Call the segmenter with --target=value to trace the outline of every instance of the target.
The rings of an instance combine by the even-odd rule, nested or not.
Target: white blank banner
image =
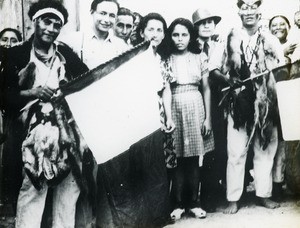
[[[84,89],[76,93],[67,96],[66,99],[70,107],[72,113],[80,129],[83,136],[94,155],[98,164],[105,162],[125,151],[134,143],[150,134],[160,128],[160,124],[158,100],[157,90],[159,89],[161,82],[161,77],[159,67],[152,53],[148,50],[143,53],[135,57],[107,76]]]
[[[283,137],[285,141],[300,140],[300,78],[292,80],[279,82],[276,84],[278,99],[278,103],[281,122],[282,127]]]

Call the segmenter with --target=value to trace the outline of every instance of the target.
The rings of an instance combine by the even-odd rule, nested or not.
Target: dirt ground
[[[199,219],[187,217],[183,217],[182,219],[171,225],[165,226],[165,228],[196,228],[200,227],[211,228],[300,228],[300,198],[290,195],[285,194],[284,199],[280,202],[281,207],[271,210],[255,204],[256,199],[253,192],[248,194],[246,198],[241,203],[241,207],[238,213],[231,215],[223,214],[223,211],[227,204],[224,201],[221,206],[217,208],[217,212],[213,213],[207,213],[207,217],[204,219]]]
[[[300,228],[300,198],[287,193],[286,192],[281,203],[281,207],[273,210],[262,207],[255,204],[255,199],[254,192],[251,192],[246,195],[241,203],[241,207],[237,214],[231,215],[222,214],[227,203],[221,201],[216,213],[208,213],[206,219],[199,219],[188,217],[184,217],[174,224],[165,226],[165,228],[196,228],[200,227],[211,228],[278,228]],[[11,216],[7,217],[0,215],[0,228],[13,228],[15,218]]]

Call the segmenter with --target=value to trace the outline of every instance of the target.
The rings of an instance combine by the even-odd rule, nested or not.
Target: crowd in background
[[[47,191],[46,185],[56,186],[53,218],[53,224],[63,224],[67,227],[74,227],[75,223],[93,224],[94,219],[97,165],[79,132],[65,104],[62,94],[57,95],[56,90],[63,81],[71,80],[79,74],[95,67],[145,41],[151,41],[150,51],[161,70],[158,92],[163,117],[162,129],[171,143],[165,143],[164,153],[170,186],[170,217],[172,221],[178,220],[185,214],[204,219],[207,213],[215,212],[220,198],[227,196],[228,205],[223,213],[232,214],[239,212],[241,198],[250,183],[254,183],[258,203],[266,208],[273,209],[279,207],[285,184],[285,156],[291,149],[283,139],[278,111],[274,76],[270,71],[277,67],[300,60],[300,11],[295,12],[293,23],[284,15],[275,15],[268,20],[266,28],[261,22],[260,0],[237,0],[238,13],[242,22],[242,28],[233,28],[226,37],[219,36],[215,30],[222,18],[199,6],[192,15],[192,21],[179,17],[168,26],[163,16],[155,12],[143,15],[120,6],[116,0],[93,0],[91,7],[92,24],[87,31],[78,31],[56,40],[62,26],[67,23],[68,13],[59,2],[41,0],[30,8],[29,15],[34,24],[35,31],[29,41],[22,42],[22,36],[18,30],[9,27],[0,32],[1,60],[1,86],[0,139],[4,171],[4,203],[12,205],[17,214],[17,227],[40,227]],[[82,182],[85,158],[94,165],[90,168],[87,188],[82,186]],[[70,136],[50,141],[46,141],[56,133]],[[49,146],[57,147],[57,154],[47,155]],[[67,137],[76,139],[81,142],[80,146],[70,141]],[[29,109],[19,117],[19,111],[25,107]],[[264,76],[253,79],[258,73]],[[61,212],[69,215],[60,217]],[[75,204],[79,213],[75,214]],[[71,162],[64,160],[65,155]],[[64,193],[56,193],[62,189]],[[283,74],[289,73],[283,69]]]

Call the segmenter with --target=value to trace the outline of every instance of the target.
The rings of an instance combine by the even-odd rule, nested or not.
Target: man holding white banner
[[[89,147],[93,152],[98,164],[98,182],[99,192],[104,188],[105,194],[99,193],[98,203],[98,207],[102,208],[105,200],[110,202],[109,209],[117,214],[112,219],[123,221],[128,224],[142,212],[142,208],[149,210],[149,204],[158,208],[153,212],[155,218],[163,214],[159,212],[167,207],[164,201],[168,199],[168,190],[165,165],[161,166],[164,159],[161,126],[165,132],[172,132],[175,128],[171,115],[171,91],[167,80],[170,76],[164,68],[160,64],[160,59],[156,51],[164,36],[167,25],[161,16],[154,13],[147,17],[153,24],[149,23],[154,29],[143,29],[145,41],[119,56],[92,70],[77,81],[61,88],[64,94],[74,117]],[[166,118],[165,122],[161,122],[161,116],[159,102],[162,97],[162,106],[165,110]],[[147,203],[140,202],[140,197],[150,197],[151,194],[152,200]],[[102,223],[110,216],[99,216],[101,226],[109,226]],[[132,53],[145,51],[132,59],[128,56]],[[151,168],[157,166],[160,170],[159,177],[152,178],[157,175],[157,169]],[[105,209],[98,209],[98,214],[103,214]],[[116,197],[123,194],[123,199],[118,201]],[[149,183],[145,181],[149,176],[153,179]],[[124,170],[119,170],[119,165],[125,166]],[[141,175],[141,179],[135,180],[136,175]],[[144,21],[144,27],[148,25],[148,21]],[[166,75],[162,75],[162,69],[166,71]],[[133,169],[139,170],[133,173],[129,171]],[[141,167],[140,163],[147,163]],[[152,203],[159,199],[159,203]],[[158,158],[152,160],[153,156]],[[123,203],[128,201],[128,205]],[[136,207],[141,207],[138,211]]]
[[[59,1],[50,1],[40,0],[30,7],[28,14],[33,23],[34,33],[30,39],[15,48],[8,51],[3,71],[3,75],[7,77],[5,93],[6,108],[16,116],[14,123],[20,123],[16,126],[12,126],[12,130],[16,131],[16,127],[22,126],[21,133],[16,136],[21,145],[16,145],[21,148],[25,174],[19,194],[17,206],[16,227],[29,228],[37,228],[41,226],[44,209],[47,208],[46,199],[50,192],[54,193],[52,199],[49,203],[53,208],[45,211],[52,211],[52,227],[74,227],[76,206],[77,200],[81,192],[89,192],[87,181],[83,174],[82,169],[84,161],[90,162],[91,153],[84,142],[65,100],[57,90],[63,84],[88,70],[87,66],[74,54],[70,47],[56,41],[57,36],[68,19],[68,12]]]
[[[84,63],[91,69],[96,67],[115,57],[129,48],[122,39],[114,35],[113,30],[112,30],[115,24],[117,15],[120,7],[118,2],[114,0],[93,0],[91,3],[90,10],[92,22],[84,31],[79,31],[60,38],[64,42],[69,45]],[[94,221],[92,210],[96,206],[91,204],[87,198],[87,195],[82,194],[77,205],[77,211],[76,222],[78,227],[84,226],[85,223],[93,223]],[[93,168],[88,175],[93,175],[96,187],[97,169],[97,162],[94,160]],[[101,118],[93,116],[95,113],[92,108],[89,116],[83,117],[91,120],[95,117],[96,119]],[[99,97],[108,101],[104,94],[102,94],[102,90],[100,90],[98,95],[103,95]],[[98,133],[94,132],[94,137],[99,137]],[[90,99],[85,97],[86,102],[91,102]],[[80,96],[79,100],[82,100],[83,96]],[[94,205],[97,200],[93,200]],[[84,128],[81,124],[81,129],[85,129]],[[97,104],[101,104],[101,102],[97,102]],[[99,146],[101,146],[101,142],[99,142]],[[83,221],[87,219],[87,222]]]

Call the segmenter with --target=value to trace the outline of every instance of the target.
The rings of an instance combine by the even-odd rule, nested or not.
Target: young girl
[[[176,126],[176,130],[173,135],[177,160],[177,166],[174,170],[172,181],[172,190],[175,200],[174,209],[170,216],[176,220],[180,218],[185,209],[186,213],[191,212],[198,218],[202,218],[206,217],[206,212],[199,207],[197,202],[198,196],[200,174],[198,169],[201,165],[205,149],[203,138],[206,137],[210,138],[211,134],[210,101],[210,89],[208,83],[208,74],[207,63],[205,55],[197,54],[196,41],[192,24],[189,20],[182,18],[178,18],[172,22],[168,30],[168,35],[167,40],[169,44],[169,53],[167,54],[166,65],[169,65],[173,73],[173,82],[171,83],[172,99],[172,117]],[[203,96],[199,91],[199,86],[202,86]]]

